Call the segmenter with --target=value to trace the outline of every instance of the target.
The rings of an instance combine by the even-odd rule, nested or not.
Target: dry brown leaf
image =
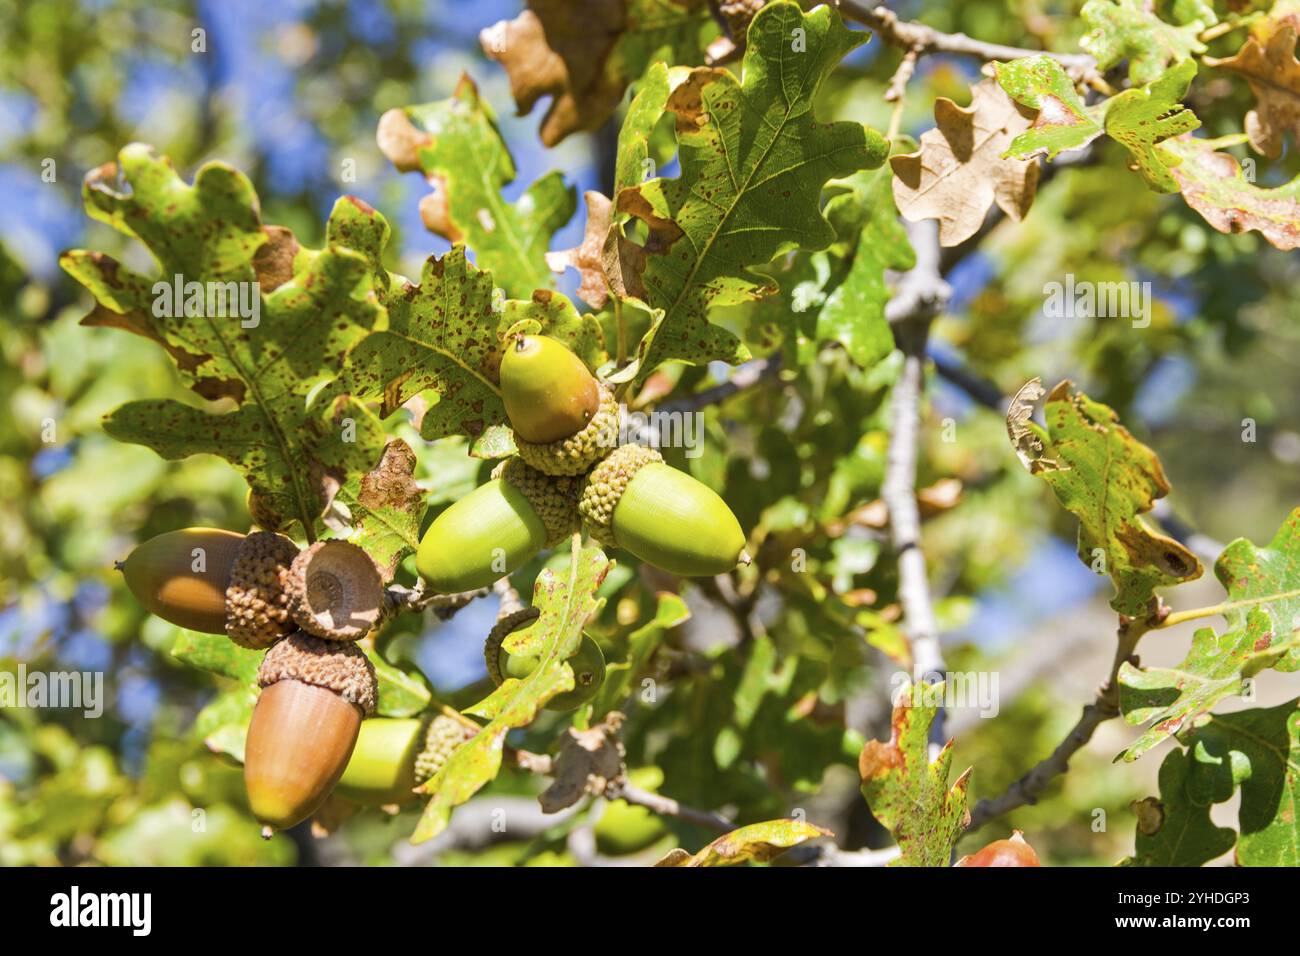
[[[587,216],[584,238],[579,245],[567,250],[546,252],[547,265],[556,273],[563,273],[566,267],[573,267],[579,271],[581,280],[577,296],[595,309],[601,309],[609,297],[604,268],[604,247],[610,230],[612,209],[611,200],[598,191],[592,190],[584,193]]]
[[[963,109],[945,97],[935,101],[936,128],[921,135],[919,152],[894,156],[890,161],[894,172],[893,195],[902,215],[910,221],[939,219],[941,246],[955,246],[976,233],[993,201],[1012,221],[1020,221],[1032,205],[1039,174],[1039,161],[1002,158],[1014,138],[1029,128],[1036,112],[1013,102],[993,79],[987,78],[972,88],[971,107]]]
[[[613,711],[599,724],[587,730],[569,728],[553,764],[554,782],[538,797],[543,813],[555,813],[575,804],[586,792],[601,796],[609,788],[617,789],[624,776],[624,748],[618,736],[625,716],[621,712]]]
[[[541,141],[550,148],[574,131],[597,127],[612,113],[621,99],[627,83],[610,68],[609,58],[626,26],[625,0],[530,0],[529,7],[512,20],[502,21],[480,32],[480,42],[487,56],[501,63],[509,75],[512,93],[520,115],[526,114],[542,96],[554,97],[541,126]]]
[[[1006,416],[1006,425],[1009,438],[1023,466],[1032,472],[1043,459],[1044,446],[1039,435],[1029,427],[1036,404],[1047,393],[1039,378],[1035,377],[1023,385],[1011,400]]]
[[[1219,59],[1205,58],[1205,64],[1232,70],[1245,76],[1256,99],[1256,107],[1246,115],[1245,126],[1252,147],[1269,158],[1276,159],[1282,155],[1284,137],[1288,130],[1300,142],[1300,61],[1296,57],[1297,30],[1293,23],[1283,20],[1273,31],[1265,43],[1255,36],[1251,36],[1234,57]]]

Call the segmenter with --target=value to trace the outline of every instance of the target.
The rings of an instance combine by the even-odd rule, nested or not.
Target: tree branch
[[[974,808],[966,833],[971,833],[990,821],[1022,806],[1034,804],[1054,779],[1067,772],[1070,759],[1090,741],[1098,726],[1120,714],[1118,673],[1122,665],[1131,659],[1139,639],[1169,612],[1163,605],[1157,605],[1157,610],[1150,619],[1136,619],[1121,617],[1117,635],[1116,649],[1109,675],[1099,690],[1095,700],[1085,707],[1079,720],[1053,752],[1016,781],[999,797],[982,799]]]
[[[916,493],[917,452],[921,402],[924,390],[925,346],[931,321],[945,306],[951,291],[940,275],[937,225],[931,220],[907,226],[917,257],[915,268],[904,274],[886,308],[886,316],[894,328],[896,340],[904,355],[904,367],[892,391],[886,469],[881,493],[889,514],[891,542],[898,560],[899,598],[913,659],[913,679],[918,682],[942,681],[946,669],[939,642],[921,537],[921,525]],[[930,730],[931,748],[936,749],[946,741],[943,711],[939,712]]]
[[[976,56],[986,61],[1007,61],[1030,56],[1044,55],[1059,61],[1079,82],[1098,76],[1095,58],[1089,55],[1020,48],[976,40],[962,33],[948,34],[918,22],[902,20],[885,6],[864,0],[835,0],[835,4],[844,18],[866,25],[877,32],[884,41],[908,51],[914,51],[914,57],[936,52]]]

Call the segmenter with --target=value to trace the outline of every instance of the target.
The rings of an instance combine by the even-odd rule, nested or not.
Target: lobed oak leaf
[[[1286,133],[1291,132],[1294,142],[1300,142],[1300,59],[1296,58],[1297,28],[1294,22],[1282,21],[1276,24],[1266,40],[1251,35],[1236,54],[1229,58],[1206,58],[1207,65],[1231,70],[1245,76],[1256,99],[1255,108],[1246,114],[1245,127],[1251,145],[1258,152],[1272,159],[1281,158]]]
[[[925,219],[939,219],[941,246],[955,246],[977,233],[991,204],[995,202],[1012,221],[1021,221],[1033,202],[1039,175],[1038,159],[1004,158],[1015,139],[1030,128],[1035,112],[1016,103],[990,78],[972,87],[972,103],[963,109],[947,98],[939,98],[935,105],[936,127],[920,136],[920,151],[891,157],[894,198],[903,217],[913,222]]]

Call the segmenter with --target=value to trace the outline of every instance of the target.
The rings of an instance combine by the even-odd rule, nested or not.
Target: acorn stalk
[[[710,576],[727,572],[750,560],[745,548],[745,536],[735,515],[714,491],[692,477],[666,464],[658,451],[634,444],[620,447],[593,469],[584,482],[579,501],[584,530],[602,544],[623,548],[635,556],[666,571],[683,576]]]
[[[298,824],[319,809],[341,777],[356,744],[363,717],[374,713],[378,687],[372,663],[354,643],[323,640],[298,632],[269,649],[258,672],[258,684],[263,688],[254,709],[247,735],[245,753],[245,783],[252,813],[264,826],[263,835]]]

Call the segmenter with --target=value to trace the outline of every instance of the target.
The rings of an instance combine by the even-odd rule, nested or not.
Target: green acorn
[[[443,593],[463,592],[486,586],[519,568],[544,547],[554,547],[578,529],[577,478],[545,476],[518,458],[507,459],[493,471],[492,479],[446,509],[433,521],[421,541],[416,558],[417,571],[434,590]]]
[[[514,631],[531,623],[540,615],[536,608],[525,608],[500,617],[485,641],[484,654],[489,674],[497,686],[509,678],[524,680],[535,671],[539,662],[535,656],[508,653],[502,646],[505,636]],[[553,698],[545,704],[546,709],[562,712],[572,710],[592,699],[603,683],[605,675],[605,659],[599,645],[584,632],[578,651],[567,660],[574,674],[574,688]]]
[[[355,802],[370,806],[402,805],[417,798],[415,788],[428,779],[445,763],[452,750],[468,738],[465,727],[454,719],[440,715],[412,718],[373,718],[362,722],[354,751],[334,791]]]
[[[751,560],[745,550],[745,537],[736,517],[716,493],[689,475],[666,464],[658,451],[633,444],[619,447],[589,473],[580,492],[579,507],[585,532],[604,545],[620,547],[652,565],[681,576],[709,576],[727,572]]]
[[[500,367],[501,393],[515,436],[519,455],[530,465],[549,475],[580,475],[615,446],[618,432],[618,406],[612,390],[593,377],[580,358],[557,340],[544,336],[518,335],[507,348]]]

